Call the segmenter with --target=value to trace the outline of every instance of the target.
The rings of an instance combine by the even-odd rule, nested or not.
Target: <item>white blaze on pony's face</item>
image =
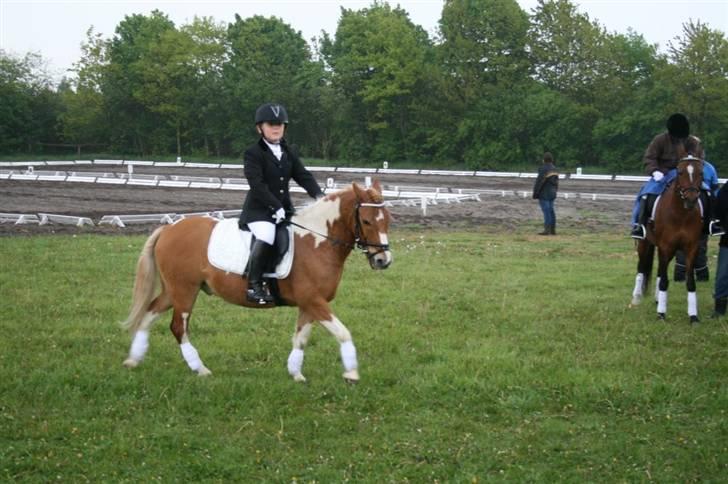
[[[691,184],[693,182],[694,168],[692,164],[691,164],[687,166],[687,170],[690,180]]]

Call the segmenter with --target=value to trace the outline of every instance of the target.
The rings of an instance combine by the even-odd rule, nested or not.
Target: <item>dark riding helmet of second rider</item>
[[[676,138],[687,138],[690,133],[690,126],[688,118],[684,114],[680,113],[675,113],[670,116],[667,121],[666,126],[669,134]]]

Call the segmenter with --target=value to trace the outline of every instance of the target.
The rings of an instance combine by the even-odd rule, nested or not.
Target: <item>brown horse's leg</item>
[[[313,318],[303,310],[299,308],[299,314],[295,332],[293,338],[293,347],[287,362],[287,367],[290,375],[298,382],[305,382],[305,378],[302,373],[302,368],[304,356],[304,349],[311,334]]]
[[[635,284],[632,295],[632,300],[631,304],[635,306],[640,304],[646,290],[649,286],[649,280],[651,276],[653,263],[655,246],[646,240],[640,240],[637,245],[638,261],[637,274],[635,280]]]
[[[128,358],[122,363],[129,368],[134,368],[142,361],[148,349],[149,343],[149,330],[163,312],[167,311],[171,306],[171,302],[164,291],[149,304],[147,311],[142,318],[137,330],[135,331]]]
[[[658,276],[659,280],[658,285],[657,310],[659,320],[660,319],[665,319],[666,315],[668,294],[669,280],[667,271],[670,260],[674,257],[675,249],[658,248],[658,257],[659,261],[658,266]]]
[[[699,323],[697,304],[697,297],[694,266],[699,247],[697,243],[685,251],[685,259],[686,281],[687,292],[688,314],[691,323]]]
[[[191,370],[195,371],[199,376],[206,376],[211,374],[210,370],[206,368],[199,356],[199,353],[189,340],[189,322],[193,306],[199,289],[196,288],[185,291],[177,288],[171,296],[174,308],[172,321],[170,325],[170,329],[179,343],[181,353]]]

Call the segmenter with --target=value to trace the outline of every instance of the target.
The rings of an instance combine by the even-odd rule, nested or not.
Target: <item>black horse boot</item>
[[[263,305],[269,304],[274,302],[273,297],[264,289],[262,276],[269,263],[269,259],[271,251],[271,246],[264,241],[256,239],[253,243],[250,253],[248,271],[248,287],[246,295],[248,301]]]

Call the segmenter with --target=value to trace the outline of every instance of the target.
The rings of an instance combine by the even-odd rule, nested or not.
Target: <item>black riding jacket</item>
[[[261,138],[258,142],[248,148],[244,154],[244,173],[250,187],[243,206],[239,224],[243,225],[251,222],[260,221],[274,222],[273,214],[280,208],[284,209],[288,217],[294,213],[289,191],[289,181],[293,178],[313,199],[324,194],[314,177],[303,165],[298,156],[291,151],[283,139],[281,143],[282,155],[280,162],[271,151],[265,141]]]

